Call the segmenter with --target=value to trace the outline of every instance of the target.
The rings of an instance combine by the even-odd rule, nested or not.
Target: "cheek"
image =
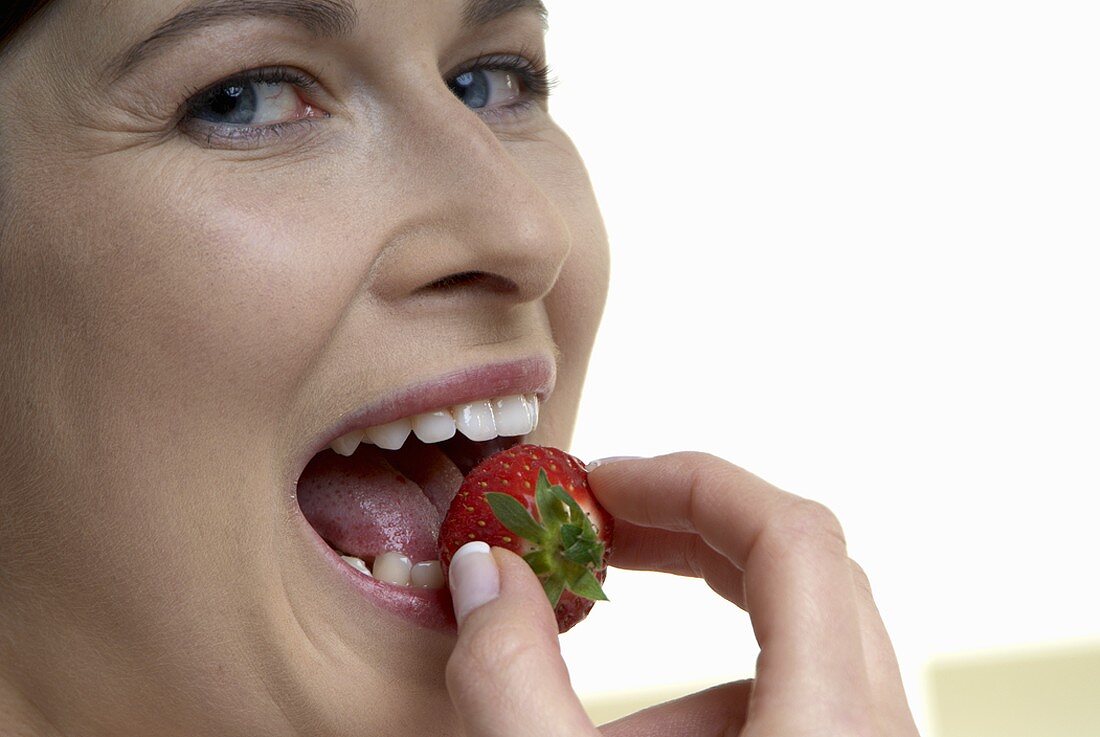
[[[568,138],[558,131],[552,145],[539,147],[540,156],[524,161],[525,169],[552,202],[566,223],[571,238],[571,248],[557,281],[544,303],[555,343],[559,350],[559,369],[552,410],[540,427],[543,437],[562,447],[568,447],[590,356],[607,295],[609,272],[609,252],[606,232],[584,166]]]
[[[202,212],[174,211],[164,213],[163,230],[139,234],[159,253],[153,260],[123,273],[131,278],[110,300],[108,312],[129,319],[113,328],[116,340],[145,342],[151,352],[151,363],[181,374],[212,379],[228,388],[262,385],[270,389],[294,384],[349,295],[350,287],[330,265],[338,258],[327,259],[321,245],[325,238],[307,222],[223,205]],[[117,273],[108,271],[104,276],[113,279]]]
[[[609,270],[609,249],[607,235],[587,173],[573,145],[563,133],[557,132],[553,146],[548,147],[538,161],[533,163],[529,171],[566,220],[572,241],[571,250],[547,302],[555,338],[564,353],[579,355],[585,364],[602,314],[608,290]]]
[[[354,258],[364,250],[340,245],[349,240],[325,229],[335,216],[316,207],[324,198],[304,202],[297,189],[226,177],[192,176],[182,166],[159,178],[132,164],[124,170],[83,171],[74,180],[89,184],[66,195],[64,213],[37,206],[41,219],[29,231],[44,235],[26,247],[45,279],[41,323],[44,331],[67,331],[56,339],[74,384],[99,397],[108,396],[152,416],[166,405],[197,410],[230,406],[244,418],[257,419],[262,408],[286,394],[296,384],[351,299],[363,276]]]
[[[559,280],[546,301],[555,337],[564,353],[581,353],[587,360],[602,314],[608,290],[609,264],[607,244],[602,228],[592,228],[591,232],[585,233],[578,228],[592,222],[587,218],[573,226],[574,241],[570,256],[563,268]]]

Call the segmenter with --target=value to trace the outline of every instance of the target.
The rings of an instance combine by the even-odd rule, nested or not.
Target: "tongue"
[[[452,461],[436,446],[419,443],[410,438],[401,451],[385,451],[363,443],[351,457],[345,457],[328,450],[316,455],[299,478],[297,499],[305,517],[327,543],[342,553],[368,560],[386,551],[399,551],[415,562],[438,559],[437,539],[442,518],[462,481],[462,474]]]

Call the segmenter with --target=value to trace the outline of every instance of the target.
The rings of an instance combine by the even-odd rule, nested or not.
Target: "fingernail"
[[[456,618],[460,625],[471,611],[496,598],[499,594],[499,571],[490,551],[489,545],[481,541],[474,541],[465,544],[457,550],[450,562],[448,577]]]
[[[600,466],[620,461],[629,460],[636,460],[642,458],[639,456],[611,456],[590,461],[586,466],[586,471],[589,472]]]

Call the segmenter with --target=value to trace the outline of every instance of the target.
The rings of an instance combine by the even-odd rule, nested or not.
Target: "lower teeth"
[[[361,573],[369,577],[373,577],[369,568],[363,560],[353,556],[341,555],[342,559]]]
[[[441,563],[437,560],[419,562],[412,567],[410,576],[412,586],[416,587],[434,589],[440,589],[444,587],[444,579],[441,567]]]
[[[409,585],[412,562],[407,556],[395,551],[388,551],[375,558],[372,572],[377,579],[396,585]]]
[[[390,584],[410,587],[432,589],[442,589],[445,585],[440,562],[436,560],[423,561],[413,564],[408,557],[397,551],[386,551],[375,558],[372,569],[360,558],[341,554],[342,559],[362,574]]]

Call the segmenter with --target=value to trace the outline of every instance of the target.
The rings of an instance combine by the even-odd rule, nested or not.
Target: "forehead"
[[[288,22],[317,37],[345,37],[369,27],[377,33],[411,22],[421,23],[431,16],[454,18],[463,27],[471,28],[488,24],[500,17],[522,9],[537,15],[545,31],[547,12],[542,0],[190,0],[92,0],[88,2],[59,2],[68,28],[79,40],[82,48],[100,50],[105,70],[113,76],[118,76],[143,58],[188,35],[196,34],[209,27],[234,21],[265,20]]]
[[[169,32],[188,22],[203,22],[212,18],[281,17],[298,21],[320,30],[333,25],[349,32],[357,24],[359,16],[365,16],[373,20],[414,15],[431,11],[453,13],[457,10],[463,25],[472,26],[484,24],[513,11],[528,9],[537,14],[545,25],[548,13],[542,0],[186,0],[93,0],[77,3],[64,0],[56,0],[54,5],[61,5],[82,20],[87,31],[104,24],[103,19]]]

